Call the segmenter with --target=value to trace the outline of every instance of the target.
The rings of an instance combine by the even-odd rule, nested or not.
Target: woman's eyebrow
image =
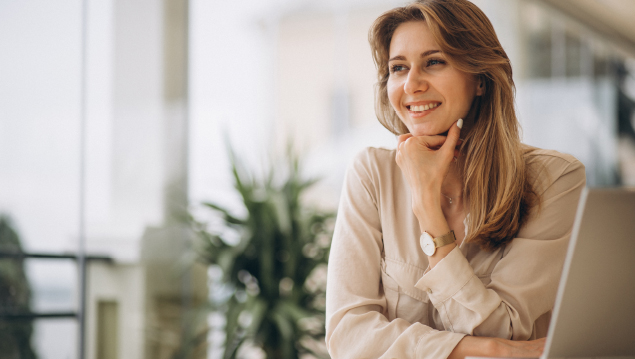
[[[442,52],[439,50],[429,50],[424,52],[419,56],[422,58],[424,58],[433,54]],[[406,60],[406,58],[402,55],[398,55],[394,57],[389,59],[388,62],[399,60]]]
[[[420,55],[421,58],[423,58],[431,55],[436,53],[440,53],[442,51],[438,50],[428,50]]]

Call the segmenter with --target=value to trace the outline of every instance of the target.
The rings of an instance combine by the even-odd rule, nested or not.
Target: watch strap
[[[455,242],[456,240],[455,235],[453,230],[449,230],[451,231],[441,236],[433,238],[433,242],[435,243],[435,247],[438,248]]]

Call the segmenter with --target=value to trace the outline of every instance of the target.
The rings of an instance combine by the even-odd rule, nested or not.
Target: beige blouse
[[[326,344],[332,358],[400,358],[446,358],[465,335],[483,336],[522,340],[545,337],[580,194],[585,184],[584,166],[572,156],[549,150],[535,150],[530,154],[531,172],[535,188],[542,197],[541,211],[532,216],[511,242],[493,252],[482,251],[476,244],[462,243],[429,271],[427,257],[419,246],[420,231],[417,219],[412,212],[409,186],[396,163],[394,150],[368,148],[359,154],[348,169],[339,209],[328,266],[326,316]]]

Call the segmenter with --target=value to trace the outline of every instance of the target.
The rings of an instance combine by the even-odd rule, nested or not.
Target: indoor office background
[[[197,310],[215,296],[216,269],[196,261],[196,240],[187,221],[214,222],[214,217],[200,203],[213,200],[239,217],[247,214],[234,187],[228,148],[232,148],[244,168],[260,174],[290,146],[299,157],[304,176],[322,178],[301,200],[329,212],[336,208],[346,165],[365,146],[395,147],[396,139],[375,120],[373,100],[374,70],[367,39],[368,28],[380,13],[405,2],[384,0],[272,1],[150,0],[0,0],[0,215],[0,358],[27,358],[54,359],[221,358],[226,320],[222,311]],[[588,186],[635,186],[635,2],[628,0],[474,0],[490,18],[512,62],[517,88],[517,104],[526,143],[573,154],[586,165]],[[197,351],[184,351],[186,334],[194,327],[203,335]],[[239,350],[238,358],[261,358],[264,352],[249,342]],[[324,357],[324,344],[318,340],[301,358]]]

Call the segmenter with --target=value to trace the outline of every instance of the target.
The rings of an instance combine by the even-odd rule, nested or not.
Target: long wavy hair
[[[488,18],[478,7],[466,0],[421,0],[414,3],[388,11],[379,17],[372,26],[369,33],[369,39],[378,73],[378,82],[376,86],[376,114],[381,124],[396,135],[408,133],[408,129],[399,118],[390,104],[387,93],[389,48],[393,33],[400,24],[412,21],[424,21],[451,65],[459,70],[477,77],[485,88],[484,95],[476,97],[471,111],[475,111],[474,123],[460,148],[461,154],[458,165],[463,167],[464,185],[463,195],[469,211],[468,234],[464,241],[478,243],[484,250],[493,250],[512,240],[527,219],[531,209],[539,205],[540,199],[530,182],[527,160],[527,150],[520,142],[520,127],[514,107],[515,88],[510,61],[502,47]]]

